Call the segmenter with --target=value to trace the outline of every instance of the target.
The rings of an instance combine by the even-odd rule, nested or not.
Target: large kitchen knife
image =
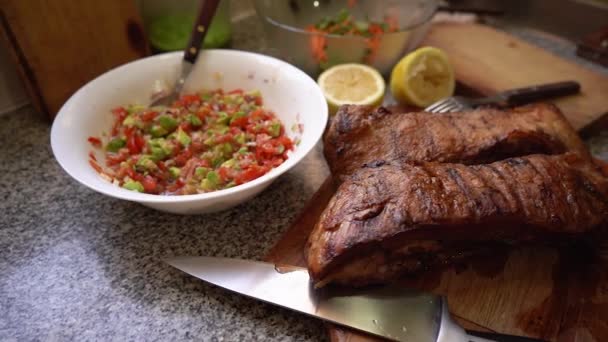
[[[442,297],[394,286],[370,287],[363,289],[331,288],[316,289],[312,286],[306,269],[290,266],[279,266],[268,263],[238,259],[207,257],[175,257],[164,261],[178,269],[207,282],[244,295],[320,318],[327,321],[346,326],[388,339],[400,341],[432,342],[480,342],[484,341],[527,342],[539,340],[516,336],[468,332],[456,324],[450,317],[446,301]]]

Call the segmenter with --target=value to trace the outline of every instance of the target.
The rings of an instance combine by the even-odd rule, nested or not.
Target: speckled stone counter
[[[289,226],[328,173],[319,147],[300,164],[282,177],[252,201],[228,211],[202,216],[179,216],[161,213],[136,204],[110,198],[92,191],[71,179],[54,160],[49,143],[49,123],[28,107],[0,119],[0,341],[112,340],[116,341],[163,340],[255,341],[318,341],[327,339],[322,322],[236,295],[206,284],[164,264],[160,258],[176,255],[205,255],[261,259]],[[235,31],[235,47],[253,50],[260,31],[250,30],[258,24],[248,21]],[[593,148],[601,154],[607,144],[600,137]]]

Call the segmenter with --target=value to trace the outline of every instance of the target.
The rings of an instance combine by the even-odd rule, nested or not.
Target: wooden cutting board
[[[608,253],[599,256],[585,249],[575,248],[557,250],[546,246],[509,251],[496,251],[494,256],[468,264],[427,273],[415,278],[404,280],[404,285],[447,296],[451,312],[459,323],[467,329],[520,335],[554,341],[608,341]],[[574,79],[582,84],[583,94],[555,101],[576,128],[581,129],[600,117],[608,110],[608,79],[550,54],[513,37],[484,26],[467,24],[442,24],[432,28],[426,42],[440,47],[448,52],[460,83],[478,92],[486,94],[505,89],[552,81]],[[305,266],[303,251],[309,233],[334,192],[332,181],[328,179],[319,189],[297,220],[270,252],[266,259],[271,262]],[[374,341],[377,339],[328,324],[331,341]]]
[[[475,90],[484,95],[489,95],[504,90],[544,83],[571,80],[579,81],[582,94],[558,99],[554,102],[563,110],[575,129],[580,129],[608,113],[608,77],[564,59],[515,37],[487,26],[478,24],[465,24],[443,23],[432,26],[422,45],[436,46],[446,51],[454,67],[457,80],[462,84]]]
[[[66,100],[85,83],[114,67],[148,55],[148,49],[135,1],[111,0],[104,1],[36,0],[0,0],[0,49],[6,46],[13,58],[33,104],[42,112],[53,118]]]

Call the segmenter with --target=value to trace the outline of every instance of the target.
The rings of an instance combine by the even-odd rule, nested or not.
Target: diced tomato
[[[101,147],[102,142],[101,141],[99,138],[91,136],[91,137],[88,138],[88,142],[91,143],[92,146],[97,147]]]
[[[127,138],[127,139],[131,137],[134,133],[136,128],[131,126],[132,127],[125,127],[124,129],[124,133]]]
[[[141,143],[139,139],[144,139],[139,136],[140,135],[136,133],[134,134],[128,135],[127,143],[127,147],[129,151],[129,153],[133,154],[137,154],[141,152],[142,149],[145,142]]]
[[[205,145],[202,142],[198,141],[193,141],[190,146],[190,148],[193,154],[195,154],[204,150],[205,149]]]
[[[230,126],[233,127],[239,127],[244,128],[247,126],[248,122],[249,121],[247,117],[242,117],[234,119],[230,122]]]
[[[188,122],[183,122],[178,126],[185,132],[191,132],[192,128],[191,124]]]
[[[114,109],[113,108],[112,112],[115,116],[116,119],[121,125],[124,120],[127,117],[128,113],[125,108],[121,107],[118,107]]]
[[[218,136],[218,137],[215,138],[216,143],[221,143],[232,142],[234,141],[234,137],[229,133]]]
[[[238,184],[242,184],[244,183],[260,177],[265,174],[268,170],[268,168],[254,164],[253,165],[245,170],[235,177],[235,182]]]
[[[127,155],[119,153],[120,154],[108,154],[106,157],[106,165],[108,166],[112,166],[117,165],[126,160],[127,159]]]
[[[243,94],[243,90],[241,89],[235,89],[233,90],[228,92],[228,94]]]
[[[207,160],[205,159],[201,159],[198,164],[198,166],[203,167],[211,167],[211,163]]]
[[[263,105],[263,101],[261,97],[260,96],[256,96],[258,97],[255,97],[254,102],[256,105],[261,106]]]
[[[204,122],[205,118],[209,115],[210,111],[209,108],[200,108],[196,113],[197,117],[202,121]]]
[[[145,176],[144,176],[141,182],[144,188],[144,191],[148,193],[152,193],[156,192],[157,184],[157,183],[156,179],[149,175]]]
[[[159,161],[157,164],[158,168],[162,171],[167,171],[167,168],[164,162],[163,161]]]
[[[91,151],[89,153],[89,158],[94,161],[97,161],[95,154]]]
[[[188,106],[192,104],[199,104],[201,101],[201,99],[199,95],[197,94],[187,94],[182,96],[181,97],[181,102],[186,106]]]
[[[227,181],[230,177],[231,179],[230,175],[232,172],[232,170],[226,167],[220,167],[218,171],[218,174],[220,178],[222,181]]]
[[[142,121],[146,122],[150,122],[151,121],[158,116],[159,113],[155,111],[147,111],[142,114],[141,113],[141,117]]]
[[[293,141],[288,137],[284,135],[281,136],[275,139],[273,139],[277,142],[275,143],[277,146],[280,145],[284,146],[285,150],[289,150],[293,149]]]
[[[262,109],[257,109],[251,113],[250,116],[253,121],[267,120],[269,117],[266,112]]]
[[[176,192],[184,186],[185,184],[181,179],[177,179],[173,184],[167,186],[166,189],[167,192],[174,193]]]
[[[273,168],[273,167],[277,167],[283,163],[284,161],[284,159],[280,157],[275,157],[271,159],[264,160],[263,164],[268,167]]]
[[[186,164],[186,163],[192,156],[192,151],[188,148],[179,153],[174,159],[176,165],[180,167]]]
[[[138,147],[139,145],[140,149],[142,149],[146,146],[146,142],[142,135],[140,134],[136,134],[135,137],[135,141]]]

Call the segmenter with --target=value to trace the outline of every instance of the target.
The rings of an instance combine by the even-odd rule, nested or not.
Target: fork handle
[[[529,103],[554,97],[570,95],[578,93],[580,90],[580,84],[575,81],[564,81],[562,82],[552,83],[510,90],[501,93],[507,105],[511,106]]]
[[[190,39],[184,54],[184,61],[194,64],[197,58],[201,48],[201,45],[206,35],[217,8],[220,0],[203,0],[196,18],[192,31]]]

